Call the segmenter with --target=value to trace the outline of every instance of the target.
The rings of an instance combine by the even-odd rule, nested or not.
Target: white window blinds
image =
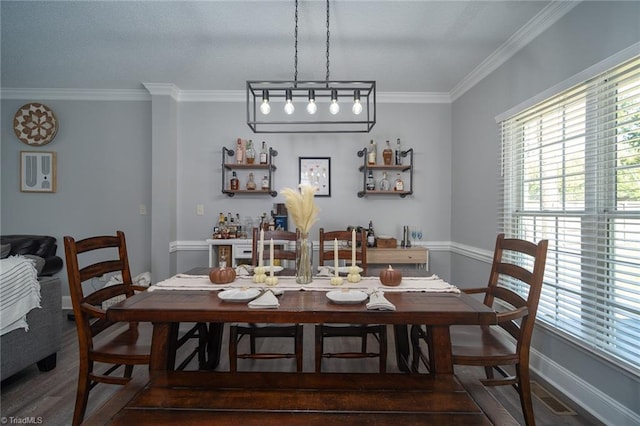
[[[635,58],[530,108],[500,123],[502,144],[501,161],[502,166],[500,226],[507,235],[534,241],[549,239],[549,247],[543,288],[537,317],[581,344],[638,374],[640,370],[640,58]]]

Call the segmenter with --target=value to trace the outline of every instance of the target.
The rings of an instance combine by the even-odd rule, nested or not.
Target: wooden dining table
[[[275,424],[287,420],[283,413],[316,413],[319,409],[317,396],[302,389],[328,393],[322,404],[323,422],[337,412],[357,413],[364,420],[375,411],[405,413],[407,420],[416,418],[416,403],[420,408],[420,416],[431,416],[438,421],[449,421],[455,417],[440,419],[441,415],[475,414],[481,419],[477,424],[487,424],[485,415],[454,378],[449,327],[458,324],[496,324],[496,312],[464,293],[388,292],[384,295],[396,308],[392,311],[367,309],[366,304],[337,304],[329,301],[324,291],[286,291],[279,297],[279,307],[274,309],[251,309],[244,303],[230,303],[219,298],[218,291],[159,290],[142,292],[108,308],[106,316],[108,320],[153,322],[153,331],[149,378],[145,393],[119,415],[128,421],[137,419],[138,409],[163,408],[167,414],[175,409],[166,406],[187,404],[194,417],[213,410],[216,416],[232,415],[248,416],[269,413]],[[430,373],[426,375],[394,373],[360,373],[349,375],[330,373],[271,373],[196,371],[174,371],[178,325],[185,322],[203,322],[217,324],[238,322],[315,324],[319,323],[384,324],[393,326],[406,336],[407,325],[422,324],[426,326],[430,340],[429,351]],[[243,400],[259,400],[260,407],[230,409],[237,401],[236,393],[221,407],[214,409],[210,406],[223,402],[202,402],[203,386],[219,386],[214,394],[221,398],[234,386],[243,388]],[[271,402],[264,392],[275,392],[279,389],[291,389],[298,397],[285,403],[280,397]],[[386,405],[403,393],[416,392],[398,406]],[[349,396],[334,402],[336,392],[343,390]],[[406,367],[409,354],[408,341],[402,355]],[[185,397],[186,388],[197,392]],[[437,397],[430,394],[443,392],[447,395]],[[291,404],[291,408],[283,408],[283,404]]]

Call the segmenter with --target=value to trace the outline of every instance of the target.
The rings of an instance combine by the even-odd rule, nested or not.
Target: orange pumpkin
[[[236,273],[234,268],[229,267],[218,267],[211,270],[209,274],[210,281],[215,284],[225,284],[230,283],[234,281],[236,277]]]
[[[401,282],[402,278],[402,274],[399,270],[395,270],[389,265],[388,269],[382,270],[380,273],[380,280],[383,285],[390,286],[398,286]]]

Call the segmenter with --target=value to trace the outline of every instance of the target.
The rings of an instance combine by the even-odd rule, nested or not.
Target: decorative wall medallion
[[[19,108],[14,117],[13,125],[15,133],[19,140],[28,145],[33,146],[42,146],[47,144],[52,141],[56,134],[58,129],[58,122],[56,117],[52,110],[45,105],[38,103],[28,103]]]

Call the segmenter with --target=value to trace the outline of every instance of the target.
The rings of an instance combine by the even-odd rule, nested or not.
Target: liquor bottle
[[[373,139],[372,141],[371,139],[370,144],[367,153],[367,161],[368,165],[376,165],[377,157],[377,149],[376,144]]]
[[[373,172],[370,170],[369,169],[366,183],[366,188],[368,191],[372,191],[375,190],[375,181],[373,176]]]
[[[387,140],[385,149],[383,151],[383,159],[384,165],[390,165],[392,164],[393,152],[390,146],[390,144],[389,140]]]
[[[382,178],[379,183],[379,189],[383,191],[389,191],[390,189],[390,182],[387,177],[387,172],[383,172],[382,177]]]
[[[248,181],[247,181],[246,185],[246,189],[249,190],[255,190],[256,188],[256,184],[254,180],[254,176],[253,173],[249,173]]]
[[[399,172],[395,181],[394,187],[394,191],[404,191],[404,183],[401,177]]]
[[[221,212],[219,213],[218,226],[220,227],[224,226],[225,218],[224,214]]]
[[[395,165],[402,165],[402,154],[401,147],[400,138],[398,138],[396,143],[395,154]]]
[[[239,189],[239,180],[235,171],[232,172],[232,177],[230,181],[230,189],[233,191],[235,191]]]
[[[268,190],[270,189],[269,184],[269,179],[267,175],[265,175],[262,180],[261,189],[264,190]]]
[[[248,164],[254,164],[255,158],[255,150],[253,147],[252,139],[247,141],[246,154],[245,153],[247,165]]]
[[[371,222],[370,220],[368,229],[366,234],[367,240],[367,247],[374,247],[375,245],[375,233],[373,227],[372,220]]]
[[[259,159],[260,164],[264,165],[268,164],[268,150],[265,141],[262,141],[262,147],[260,152]]]
[[[238,138],[237,140],[236,149],[236,163],[239,164],[243,164],[244,162],[244,158],[245,150],[242,143],[242,139]]]

